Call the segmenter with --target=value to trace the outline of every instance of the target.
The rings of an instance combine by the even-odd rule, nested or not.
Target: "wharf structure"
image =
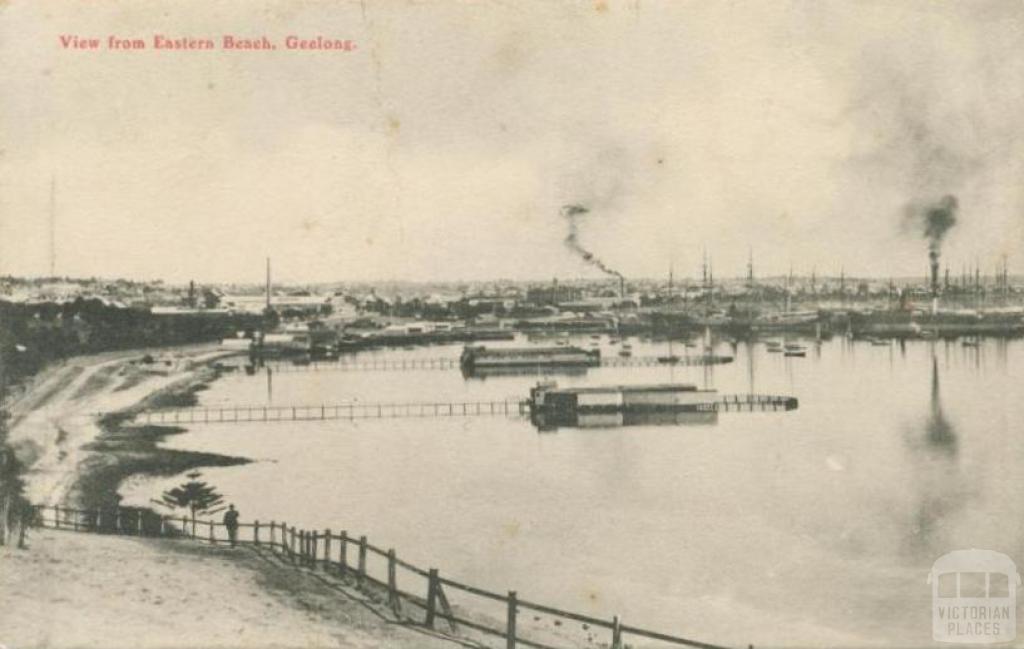
[[[572,346],[505,348],[491,348],[484,346],[466,346],[459,361],[464,368],[471,371],[477,370],[544,367],[595,367],[601,365],[601,355],[599,350],[588,350]]]

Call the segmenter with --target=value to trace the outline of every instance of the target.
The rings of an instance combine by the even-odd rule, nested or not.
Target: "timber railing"
[[[343,531],[301,529],[282,521],[256,522],[238,523],[235,544],[271,551],[292,567],[339,578],[384,606],[397,620],[434,629],[443,622],[451,634],[466,635],[469,629],[484,637],[497,638],[505,648],[528,647],[543,649],[571,646],[602,646],[614,649],[628,649],[626,639],[663,646],[683,646],[701,649],[725,649],[721,646],[624,624],[618,616],[604,618],[572,612],[522,599],[515,590],[501,593],[466,584],[440,575],[437,568],[423,569],[399,558],[395,550],[371,544],[366,536]],[[123,507],[84,509],[36,505],[34,515],[35,526],[74,531],[176,539],[220,545],[233,544],[224,523],[158,514],[148,509]],[[459,598],[454,603],[448,598],[457,593]]]

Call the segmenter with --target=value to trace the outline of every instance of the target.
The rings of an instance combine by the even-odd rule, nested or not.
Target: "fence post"
[[[436,612],[438,577],[438,570],[430,567],[428,579],[428,590],[426,608],[425,626],[432,629],[434,628],[434,621]]]
[[[258,520],[255,520],[253,525],[254,543],[255,547],[260,545],[259,533],[260,525]]]
[[[389,603],[393,611],[397,618],[401,618],[402,613],[400,599],[398,594],[397,581],[397,569],[396,552],[393,548],[388,550],[388,581]]]
[[[347,531],[343,530],[340,534],[339,544],[340,542],[339,563],[339,572],[341,576],[345,576],[347,571]]]
[[[359,538],[358,581],[359,586],[363,585],[366,575],[367,545],[367,537],[364,535]]]
[[[290,559],[294,564],[296,561],[296,531],[293,525],[289,530],[289,555]]]
[[[329,572],[330,570],[331,539],[331,529],[326,529],[324,533],[324,557],[323,564],[325,572]]]
[[[209,522],[209,540],[211,544],[215,544],[216,542],[214,534],[214,523],[211,519]]]
[[[621,624],[619,616],[615,615],[613,618],[612,629],[612,638],[611,649],[622,649],[621,628]]]
[[[188,536],[188,521],[187,517],[183,516],[182,519],[182,532],[183,536]],[[193,527],[192,534],[192,538],[195,539],[194,529]]]
[[[306,557],[305,558],[306,550],[306,539],[304,530],[299,530],[298,535],[299,554],[298,561],[299,565],[305,565]]]
[[[72,524],[73,530],[77,532],[79,529],[79,511],[74,509],[70,509],[72,516]]]
[[[120,506],[115,506],[115,513],[114,530],[115,534],[121,534],[121,510]]]
[[[506,633],[506,649],[515,649],[516,645],[516,628],[517,598],[516,591],[509,591],[508,596],[507,628]]]
[[[310,550],[309,557],[310,567],[315,570],[316,568],[318,553],[318,545],[319,533],[315,530],[311,532],[310,539]]]
[[[272,551],[273,551],[275,544],[275,521],[271,521],[269,529],[269,544]]]

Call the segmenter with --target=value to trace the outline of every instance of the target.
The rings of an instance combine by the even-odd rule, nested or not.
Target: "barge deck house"
[[[601,359],[599,349],[589,350],[570,346],[514,348],[490,348],[483,346],[465,346],[460,361],[463,368],[468,371],[520,368],[567,367],[578,367],[582,368],[599,366]]]
[[[555,383],[543,382],[531,389],[529,402],[532,422],[542,430],[560,426],[573,427],[599,427],[632,425],[711,424],[717,421],[717,390],[699,390],[693,384],[671,384],[560,388]]]

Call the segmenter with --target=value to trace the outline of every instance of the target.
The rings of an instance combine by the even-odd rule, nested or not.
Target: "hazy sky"
[[[601,275],[562,245],[568,228],[559,208],[576,203],[591,209],[580,221],[579,242],[626,276],[695,274],[706,246],[719,276],[742,274],[751,246],[759,272],[803,272],[894,275],[922,274],[927,266],[926,242],[900,227],[906,207],[956,194],[961,214],[942,251],[955,272],[977,258],[987,272],[1006,253],[1013,271],[1024,271],[1024,2],[999,2],[724,2],[378,1],[70,1],[8,0],[0,10],[0,274],[45,274],[49,267],[50,183],[56,178],[57,273],[205,281],[260,280],[265,255],[271,255],[280,280],[540,278]],[[99,37],[268,36],[282,47],[274,52],[73,51],[60,48],[60,34]],[[287,52],[282,43],[288,34],[352,39],[355,52]]]

